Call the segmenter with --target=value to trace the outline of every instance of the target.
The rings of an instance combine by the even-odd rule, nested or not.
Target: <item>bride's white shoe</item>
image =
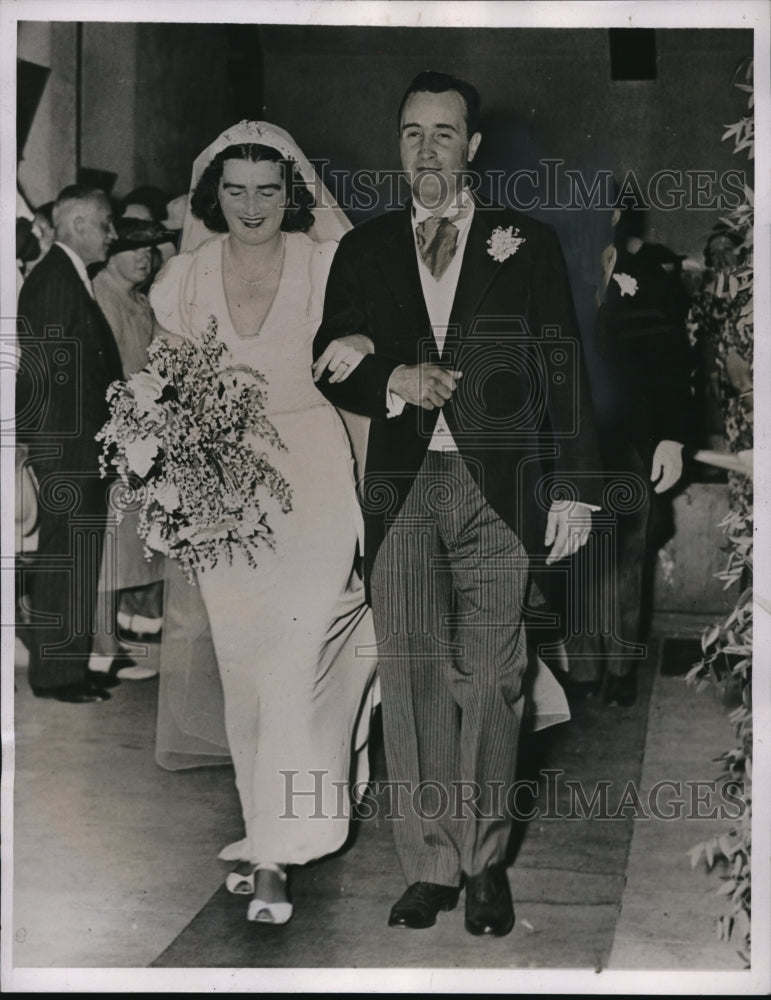
[[[239,871],[237,869],[227,875],[225,882],[226,888],[230,893],[234,894],[253,895],[255,888],[255,878],[256,866],[246,863],[242,863],[241,868],[246,870]]]
[[[269,902],[255,897],[250,903],[247,912],[247,921],[258,922],[281,925],[287,923],[293,915],[293,905],[287,901],[279,901]],[[287,878],[285,869],[281,866],[271,863],[262,863],[255,866],[255,873],[261,870],[274,871],[285,884]]]

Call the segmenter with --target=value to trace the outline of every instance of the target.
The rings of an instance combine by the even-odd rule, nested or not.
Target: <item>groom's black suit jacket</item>
[[[326,292],[323,321],[313,345],[316,358],[335,337],[362,332],[372,339],[376,352],[366,356],[346,380],[332,385],[325,374],[318,384],[321,391],[336,406],[371,417],[365,477],[359,487],[365,522],[365,575],[369,578],[375,556],[389,525],[400,508],[423,461],[439,413],[408,404],[400,416],[386,418],[387,382],[397,365],[432,361],[464,373],[454,394],[443,410],[457,446],[488,502],[515,531],[531,554],[543,553],[545,522],[555,480],[576,498],[589,503],[601,504],[602,484],[593,417],[568,279],[559,243],[551,228],[520,214],[477,206],[471,223],[444,348],[439,357],[423,297],[411,223],[411,206],[364,223],[344,236],[333,261]],[[509,229],[524,241],[501,263],[492,257],[488,241],[495,230]]]

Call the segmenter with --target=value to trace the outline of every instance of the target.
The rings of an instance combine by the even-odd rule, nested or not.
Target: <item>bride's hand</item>
[[[344,381],[358,365],[365,355],[374,353],[374,345],[371,339],[362,334],[352,334],[331,341],[312,367],[313,381],[317,382],[327,368],[330,374],[328,382],[333,383]]]
[[[185,338],[164,328],[154,319],[152,340],[159,340],[163,341],[174,349],[184,343]]]

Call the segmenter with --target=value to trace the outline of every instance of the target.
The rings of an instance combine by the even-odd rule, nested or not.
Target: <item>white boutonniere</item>
[[[622,298],[627,295],[634,296],[638,289],[638,285],[636,279],[632,276],[625,273],[616,273],[612,275],[619,287]]]
[[[511,225],[506,230],[501,227],[496,227],[487,242],[488,248],[488,253],[498,262],[503,262],[510,256],[516,253],[521,245],[525,242],[525,238],[519,236],[519,227],[515,231]]]

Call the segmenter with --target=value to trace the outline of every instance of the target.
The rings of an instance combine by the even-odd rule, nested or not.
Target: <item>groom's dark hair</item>
[[[468,138],[479,130],[480,106],[480,100],[479,93],[473,85],[448,74],[432,71],[424,71],[416,76],[405,92],[399,107],[397,119],[397,130],[401,129],[402,114],[407,100],[412,94],[421,92],[440,93],[455,91],[463,98],[466,108],[465,118]]]

